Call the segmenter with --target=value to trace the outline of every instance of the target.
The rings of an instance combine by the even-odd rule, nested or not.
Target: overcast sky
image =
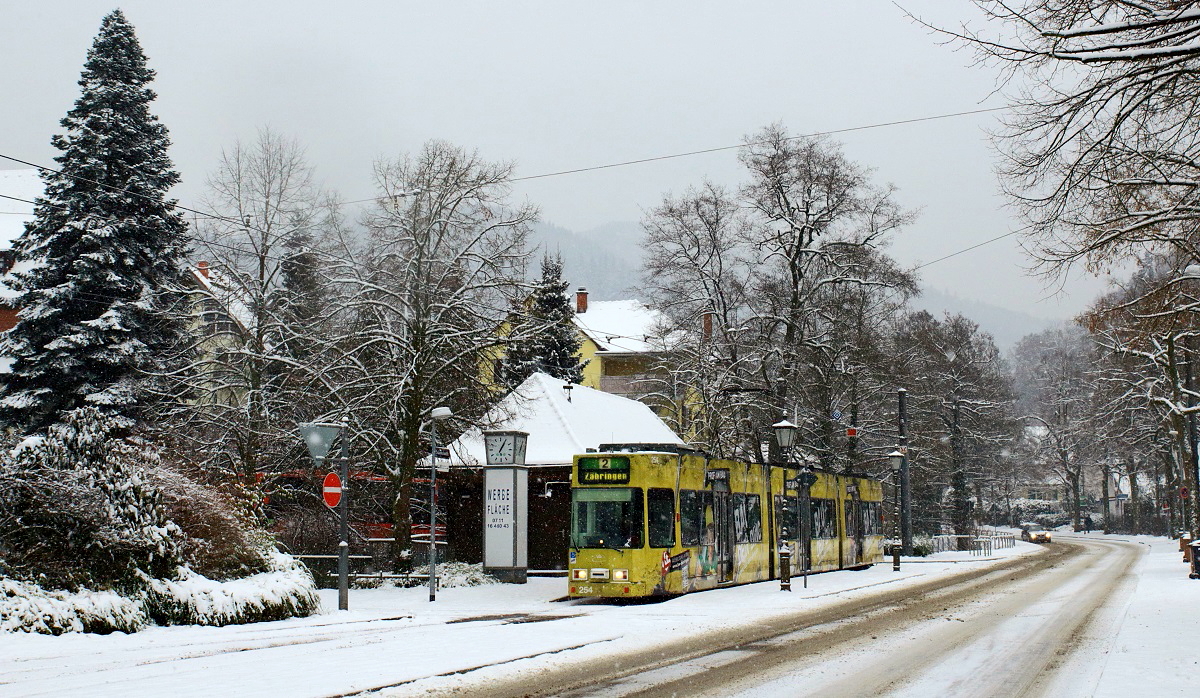
[[[158,74],[156,111],[173,136],[172,156],[184,180],[176,193],[185,204],[194,204],[222,148],[266,125],[303,143],[320,180],[348,200],[370,197],[372,161],[413,150],[432,137],[478,149],[488,159],[515,161],[519,177],[729,145],[776,120],[798,135],[999,106],[994,74],[911,23],[895,5],[885,0],[758,2],[364,2],[139,0],[120,3]],[[892,252],[908,265],[929,261],[1011,231],[1017,225],[999,197],[986,130],[997,122],[993,113],[837,134],[850,158],[875,168],[877,182],[896,184],[902,204],[923,211],[917,223],[897,238]],[[0,153],[39,163],[51,162],[50,138],[78,94],[77,79],[88,48],[111,2],[57,0],[53,2],[6,2],[0,10]],[[545,221],[580,231],[615,221],[637,221],[666,194],[709,179],[734,186],[742,179],[734,150],[518,183],[516,193],[540,206]],[[1057,296],[1023,272],[1028,263],[1012,237],[922,269],[925,284],[1050,319],[1075,314],[1104,286],[1100,280],[1077,276]],[[901,0],[900,4],[943,25],[972,19],[969,2]]]

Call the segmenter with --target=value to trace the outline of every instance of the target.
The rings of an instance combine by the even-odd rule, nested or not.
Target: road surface
[[[741,629],[695,641],[666,646],[651,661],[633,656],[625,657],[605,676],[595,670],[542,674],[490,688],[489,695],[624,696],[928,696],[1090,696],[1101,677],[1093,657],[1077,658],[1074,650],[1099,641],[1111,614],[1124,607],[1123,597],[1130,593],[1132,568],[1145,547],[1123,542],[1080,538],[1052,543],[1043,555],[1019,558],[1000,566],[913,588],[879,594],[809,614],[799,613],[753,630]],[[1081,674],[1070,671],[1072,663],[1086,663],[1090,670]]]

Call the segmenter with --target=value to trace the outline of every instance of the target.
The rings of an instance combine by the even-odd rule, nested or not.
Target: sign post
[[[348,480],[348,441],[345,425],[338,423],[300,423],[298,426],[317,468],[321,467],[335,440],[341,435],[340,477],[334,473],[327,474],[323,480],[322,495],[325,502],[330,508],[336,508],[339,514],[339,545],[338,566],[339,588],[339,610],[348,610],[349,545],[348,540],[348,497],[344,495],[345,484]]]

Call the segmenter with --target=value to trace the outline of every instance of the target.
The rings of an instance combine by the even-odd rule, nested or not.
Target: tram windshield
[[[577,488],[572,490],[572,545],[579,548],[611,548],[618,549],[642,547],[643,514],[642,491],[636,488]]]

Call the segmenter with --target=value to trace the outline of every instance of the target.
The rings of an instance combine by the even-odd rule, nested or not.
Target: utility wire
[[[527,181],[647,163],[739,149],[749,146],[768,144],[772,141],[749,141],[741,144],[721,146],[672,154],[637,159],[539,174],[510,178],[510,182]],[[787,137],[782,140],[791,141],[823,136],[945,119],[1004,110],[1008,107],[993,107],[936,115],[821,131]],[[348,204],[372,202],[386,197],[373,197],[342,202]]]
[[[767,144],[771,141],[752,141],[743,143],[650,157],[512,178],[511,182],[526,181],[575,174],[739,149],[750,146]],[[1003,110],[1008,107],[992,107],[950,113],[814,132],[786,137],[785,142],[830,135],[953,118]],[[242,221],[210,212],[203,211],[177,203],[174,208],[191,213],[195,216],[229,223],[265,234],[269,232]],[[147,199],[154,197],[75,175],[68,175],[75,179],[97,185],[115,192]],[[1008,233],[921,265],[914,269],[920,269],[1014,234]],[[63,174],[62,170],[41,165],[0,153],[0,158],[45,171]],[[339,202],[335,205],[340,206],[377,201],[385,197],[375,197]],[[209,241],[201,241],[201,244],[220,247],[239,252],[246,252],[240,248]],[[9,196],[0,195],[4,198],[29,203],[35,203]],[[281,258],[267,256],[275,261],[285,261]]]

